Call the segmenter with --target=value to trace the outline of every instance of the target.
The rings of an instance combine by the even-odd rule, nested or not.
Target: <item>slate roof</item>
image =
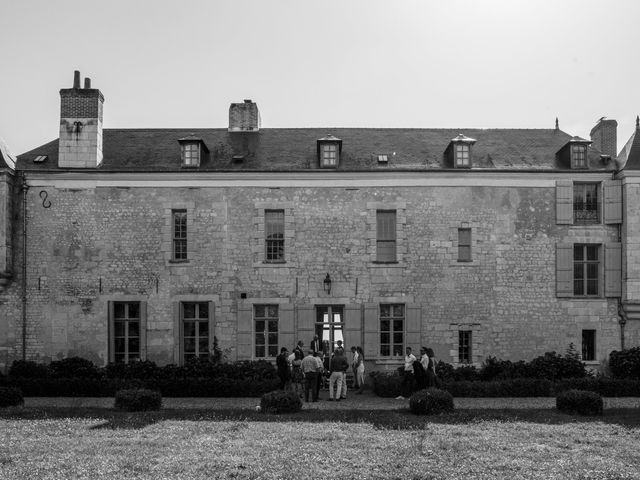
[[[203,140],[209,151],[197,171],[235,171],[239,170],[276,171],[320,170],[317,158],[317,141],[331,134],[343,141],[339,170],[358,171],[403,170],[439,170],[451,167],[444,154],[452,139],[461,133],[476,140],[472,150],[472,164],[474,170],[498,169],[503,170],[545,170],[568,169],[557,157],[556,153],[574,137],[556,129],[472,129],[468,128],[442,129],[380,128],[266,128],[256,132],[229,132],[225,129],[103,129],[103,161],[97,171],[182,171],[179,140],[192,136]],[[22,170],[66,170],[58,168],[58,139],[18,156],[17,168]],[[590,146],[589,159],[591,170],[607,170],[612,169],[600,160],[600,152]],[[377,159],[380,154],[388,154],[388,163],[379,165]],[[34,163],[34,158],[41,155],[49,157],[44,162]],[[237,161],[239,155],[244,161]]]
[[[621,170],[640,170],[640,126],[636,121],[636,129],[621,151],[617,158],[617,164]]]

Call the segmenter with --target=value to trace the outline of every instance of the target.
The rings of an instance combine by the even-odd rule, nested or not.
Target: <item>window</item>
[[[596,330],[582,330],[582,361],[596,361],[595,348],[595,338]]]
[[[573,185],[573,211],[575,224],[590,224],[599,223],[599,201],[598,197],[599,183],[577,183]]]
[[[285,262],[284,225],[284,210],[265,210],[265,263],[281,263]]]
[[[376,251],[376,261],[392,263],[396,262],[396,210],[377,210],[376,214],[377,220]]]
[[[209,302],[181,302],[181,309],[182,335],[183,347],[182,352],[184,361],[195,357],[207,358],[209,354]]]
[[[577,296],[596,296],[600,293],[598,288],[600,264],[599,259],[599,245],[574,244],[574,260],[573,264],[574,268],[574,273],[573,277],[574,281],[573,293]]]
[[[112,340],[112,361],[127,363],[141,358],[141,313],[140,302],[113,302],[113,308],[112,329],[113,335]]]
[[[326,167],[336,167],[338,158],[338,145],[335,143],[326,143],[321,145],[321,166]]]
[[[582,144],[572,144],[571,147],[571,153],[572,167],[577,169],[582,168],[587,168],[586,155],[586,145]]]
[[[279,309],[278,305],[254,305],[255,346],[255,358],[274,357],[278,356],[278,331]]]
[[[333,352],[339,340],[344,342],[344,307],[340,305],[332,305],[328,306],[316,306],[316,313],[315,333],[322,342],[324,355],[326,356]]]
[[[468,262],[472,261],[471,254],[471,228],[458,228],[458,262]]]
[[[468,330],[459,330],[458,355],[458,363],[472,363],[472,331]]]
[[[402,356],[404,351],[404,335],[405,313],[404,305],[400,304],[380,304],[380,356],[384,357],[397,356]]]
[[[200,147],[199,143],[184,143],[181,145],[182,155],[182,162],[183,166],[199,166],[200,162]]]
[[[173,236],[173,260],[187,260],[187,214],[186,210],[172,210]]]
[[[388,155],[386,154],[379,154],[378,153],[377,158],[378,163],[388,163]]]
[[[470,167],[470,145],[466,144],[456,144],[454,148],[455,148],[455,167]]]

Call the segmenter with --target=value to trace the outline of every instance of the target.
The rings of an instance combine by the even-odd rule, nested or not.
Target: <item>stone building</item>
[[[257,105],[250,100],[230,105],[227,129],[103,129],[103,94],[76,74],[73,88],[61,90],[60,137],[19,156],[15,165],[3,161],[0,185],[0,364],[23,358],[46,361],[76,354],[100,364],[143,358],[167,364],[210,353],[215,338],[229,359],[272,359],[283,345],[291,349],[299,338],[308,345],[316,332],[330,351],[337,340],[364,348],[368,371],[399,366],[405,347],[433,346],[438,358],[454,364],[479,364],[490,355],[510,360],[529,359],[551,350],[564,353],[572,342],[588,364],[601,369],[612,350],[640,345],[640,209],[640,136],[634,134],[620,156],[616,156],[616,120],[601,119],[591,132],[591,141],[554,129],[262,128]]]

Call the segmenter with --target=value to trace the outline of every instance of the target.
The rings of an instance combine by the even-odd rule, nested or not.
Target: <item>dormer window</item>
[[[339,167],[342,141],[332,135],[328,135],[322,138],[317,141],[319,164],[321,168],[335,168]]]
[[[445,152],[445,156],[449,158],[454,168],[472,168],[472,157],[471,155],[472,147],[476,141],[475,139],[467,137],[461,133],[453,139],[451,141]]]
[[[200,160],[200,147],[198,143],[186,143],[182,145],[182,162],[183,166],[199,166]]]
[[[580,169],[587,168],[587,156],[586,154],[587,146],[583,144],[573,144],[571,147],[571,154],[572,168],[576,169]]]
[[[199,167],[204,157],[208,150],[202,139],[191,135],[191,136],[184,138],[178,140],[181,148],[181,165],[184,167]]]
[[[454,146],[455,152],[455,167],[470,167],[470,146],[467,144],[458,144]]]

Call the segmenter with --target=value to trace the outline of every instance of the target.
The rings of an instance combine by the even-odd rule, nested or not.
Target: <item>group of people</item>
[[[439,382],[436,373],[435,364],[436,364],[434,351],[430,348],[424,347],[420,347],[420,360],[413,355],[411,347],[407,347],[404,361],[403,378],[402,388],[404,396],[409,396],[415,391],[433,387],[438,387]]]
[[[361,394],[364,387],[364,353],[361,347],[351,347],[352,359],[349,363],[342,341],[338,340],[333,352],[329,355],[327,342],[321,342],[316,334],[305,353],[303,340],[299,340],[293,352],[289,353],[286,347],[282,347],[276,361],[278,375],[281,389],[292,389],[308,402],[310,397],[312,402],[317,402],[325,378],[328,378],[329,396],[329,401],[339,401],[347,398],[347,372],[351,369],[353,373],[354,385],[357,394]]]

